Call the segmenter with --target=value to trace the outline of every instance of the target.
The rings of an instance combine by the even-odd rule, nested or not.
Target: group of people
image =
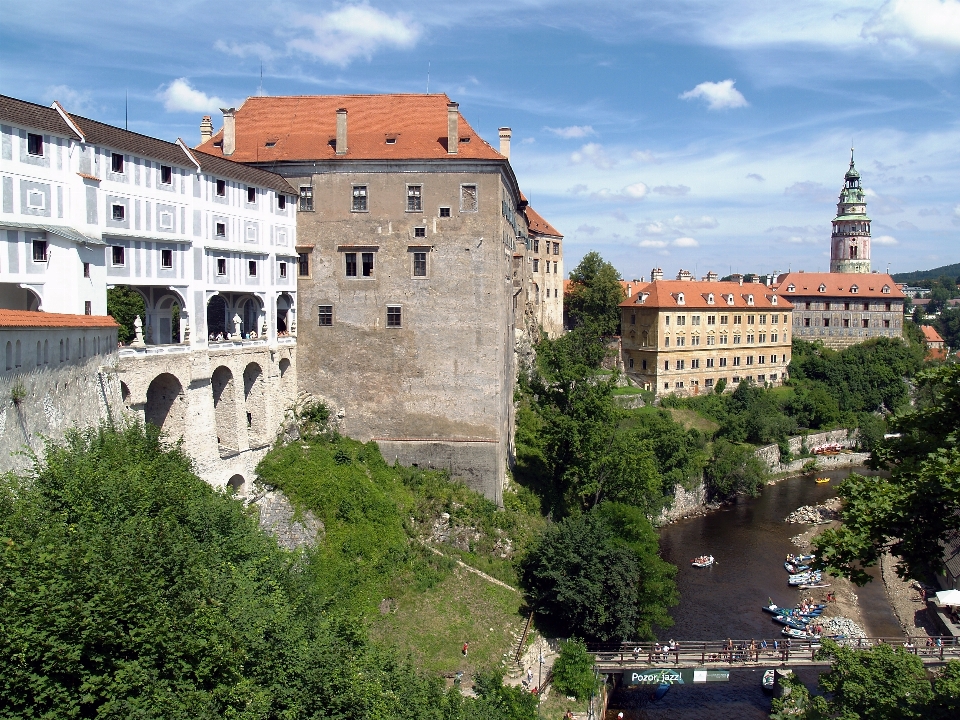
[[[667,660],[670,652],[675,652],[679,650],[679,645],[675,640],[671,639],[668,643],[663,644],[656,642],[649,654],[650,660],[656,662],[662,660]],[[642,652],[642,648],[636,646],[633,650],[634,659],[639,659]]]
[[[213,333],[211,331],[208,340],[212,342],[223,342],[232,338],[228,334],[225,338],[224,332]],[[255,330],[243,335],[243,339],[255,340],[259,337]]]

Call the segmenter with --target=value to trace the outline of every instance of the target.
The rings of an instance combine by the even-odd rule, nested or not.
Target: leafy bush
[[[756,457],[753,446],[736,444],[722,439],[715,442],[713,458],[705,473],[708,493],[713,499],[724,500],[730,499],[739,494],[758,495],[766,480],[768,473],[766,466]]]
[[[576,697],[579,701],[584,701],[590,698],[597,690],[599,681],[594,671],[595,657],[588,653],[584,641],[575,638],[561,642],[558,655],[553,666],[553,684],[556,691],[563,695]]]

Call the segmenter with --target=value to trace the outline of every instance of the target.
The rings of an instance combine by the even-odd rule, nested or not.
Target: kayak
[[[809,589],[813,589],[830,587],[830,584],[820,583],[816,584],[803,584],[798,586],[801,590]]]
[[[788,554],[785,559],[789,562],[796,563],[804,563],[813,560],[816,556],[812,554],[802,555],[796,555]]]
[[[776,622],[785,626],[799,630],[805,630],[807,626],[807,623],[789,616],[783,615],[777,615],[772,619]]]
[[[801,574],[805,572],[809,572],[811,568],[809,565],[796,564],[788,562],[784,562],[784,567],[787,572],[791,574]]]
[[[781,630],[783,635],[791,638],[802,639],[819,640],[820,636],[806,631],[789,627],[785,627]]]

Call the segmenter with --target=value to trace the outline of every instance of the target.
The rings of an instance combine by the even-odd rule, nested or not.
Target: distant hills
[[[956,279],[960,274],[960,263],[943,266],[934,269],[892,274],[893,280],[899,283],[906,283],[911,284],[927,280],[934,280],[944,275],[952,279]]]

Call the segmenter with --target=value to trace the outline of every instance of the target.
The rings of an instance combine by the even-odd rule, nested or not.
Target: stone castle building
[[[513,390],[516,376],[515,343],[539,323],[550,335],[561,331],[562,236],[527,205],[509,161],[510,129],[500,129],[500,151],[485,143],[446,95],[348,95],[338,96],[251,97],[238,109],[225,109],[223,129],[213,135],[211,121],[205,117],[201,151],[280,174],[297,189],[300,312],[298,386],[321,395],[343,410],[342,431],[361,440],[376,440],[389,461],[444,468],[498,502],[513,447]]]
[[[786,379],[792,340],[792,303],[761,283],[720,282],[712,272],[707,279],[696,281],[688,271],[680,271],[677,280],[664,281],[660,269],[654,269],[649,283],[629,283],[628,296],[621,304],[621,351],[625,373],[641,387],[658,393],[690,395],[713,391],[722,379],[731,390],[745,379],[760,384],[780,385]]]
[[[0,335],[7,337],[8,360],[0,380],[0,386],[25,388],[21,402],[0,413],[0,467],[10,467],[10,452],[26,445],[36,452],[40,436],[58,440],[70,425],[88,426],[103,417],[96,403],[104,404],[116,417],[125,412],[160,426],[171,439],[182,438],[202,477],[213,484],[240,487],[253,478],[255,466],[273,440],[284,413],[296,396],[296,241],[295,190],[279,175],[187,148],[183,142],[170,143],[71,114],[56,102],[50,108],[0,95],[0,309]],[[145,310],[135,342],[117,349],[117,326],[107,315],[107,287],[128,286],[142,297]]]
[[[832,226],[831,251],[831,273],[788,272],[776,279],[776,291],[793,303],[794,336],[805,340],[822,342],[828,347],[839,349],[876,337],[901,338],[903,327],[904,293],[889,274],[871,272],[870,220],[866,213],[866,202],[860,174],[856,169],[851,151],[850,166],[845,176]]]

